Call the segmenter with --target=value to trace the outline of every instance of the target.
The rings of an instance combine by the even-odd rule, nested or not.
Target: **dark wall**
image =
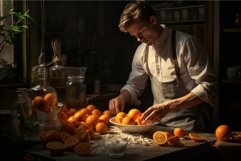
[[[58,2],[50,1],[45,1],[46,19],[46,57],[47,61],[50,61],[53,53],[52,51],[51,42],[53,39],[58,38],[61,40],[62,50],[62,54],[67,55],[67,66],[87,66],[87,72],[86,74],[88,86],[88,92],[91,93],[93,89],[93,82],[95,79],[99,79],[103,85],[112,83],[117,84],[124,84],[128,77],[130,71],[132,58],[137,44],[136,40],[132,38],[128,35],[120,32],[118,27],[118,23],[121,12],[127,2],[123,2],[119,1],[115,2],[105,1],[101,2],[93,1],[62,1]]]

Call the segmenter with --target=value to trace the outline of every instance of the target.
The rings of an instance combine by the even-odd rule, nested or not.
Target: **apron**
[[[212,132],[212,107],[207,103],[203,103],[201,104],[196,106],[184,108],[180,110],[176,110],[169,113],[163,118],[161,119],[160,124],[160,125],[174,128],[177,127],[181,127],[187,130],[194,131]],[[166,102],[166,101],[180,97],[185,95],[189,93],[189,91],[187,91],[180,78],[180,69],[177,62],[176,54],[175,35],[175,31],[172,31],[172,43],[173,61],[177,77],[174,81],[168,82],[161,82],[155,77],[151,76],[151,74],[148,65],[148,51],[146,54],[146,66],[147,70],[150,75],[150,76],[152,91],[154,99],[154,104]]]

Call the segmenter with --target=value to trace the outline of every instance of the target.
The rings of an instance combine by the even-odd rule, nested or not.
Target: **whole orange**
[[[174,128],[173,134],[175,135],[173,136],[184,137],[186,135],[186,131],[182,128]]]
[[[134,108],[134,109],[129,110],[128,114],[127,114],[130,118],[134,120],[134,121],[141,117],[141,112],[137,109]]]
[[[130,117],[128,116],[129,115],[125,116],[122,120],[121,124],[126,125],[135,125],[135,121]]]
[[[215,131],[215,134],[217,138],[218,139],[222,141],[225,141],[229,139],[231,135],[231,130],[229,126],[225,124],[221,124],[223,125],[218,126]]]
[[[102,122],[100,122],[96,124],[95,129],[96,132],[101,134],[105,134],[107,132],[108,128],[106,124]]]

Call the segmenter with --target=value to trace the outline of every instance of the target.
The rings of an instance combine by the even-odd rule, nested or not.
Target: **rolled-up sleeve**
[[[187,39],[184,46],[184,58],[186,66],[190,76],[194,81],[195,79],[195,87],[190,91],[206,102],[213,106],[214,106],[215,101],[217,93],[217,80],[215,75],[213,71],[213,67],[206,50],[205,49],[202,45],[196,38],[192,37],[188,39]]]
[[[132,63],[132,71],[131,71],[128,79],[125,86],[121,89],[121,91],[124,90],[124,89],[129,91],[131,95],[131,104],[139,105],[142,102],[137,98],[141,95],[145,88],[148,77],[148,76],[143,68],[144,61],[143,54],[144,50],[142,45],[138,47],[135,53]]]

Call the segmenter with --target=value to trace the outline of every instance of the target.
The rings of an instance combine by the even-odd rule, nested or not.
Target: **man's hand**
[[[171,110],[171,108],[166,104],[168,103],[163,103],[161,104],[156,104],[148,108],[142,115],[140,119],[142,120],[140,121],[151,123],[159,122],[162,118],[166,116]]]
[[[120,94],[120,95],[114,98],[109,101],[109,109],[112,115],[114,115],[118,113],[119,112],[123,111],[125,105],[125,101],[124,96]]]
[[[125,90],[122,90],[120,95],[114,98],[109,101],[109,109],[112,115],[114,115],[124,110],[125,104],[131,103],[131,95],[128,91],[124,89]]]

